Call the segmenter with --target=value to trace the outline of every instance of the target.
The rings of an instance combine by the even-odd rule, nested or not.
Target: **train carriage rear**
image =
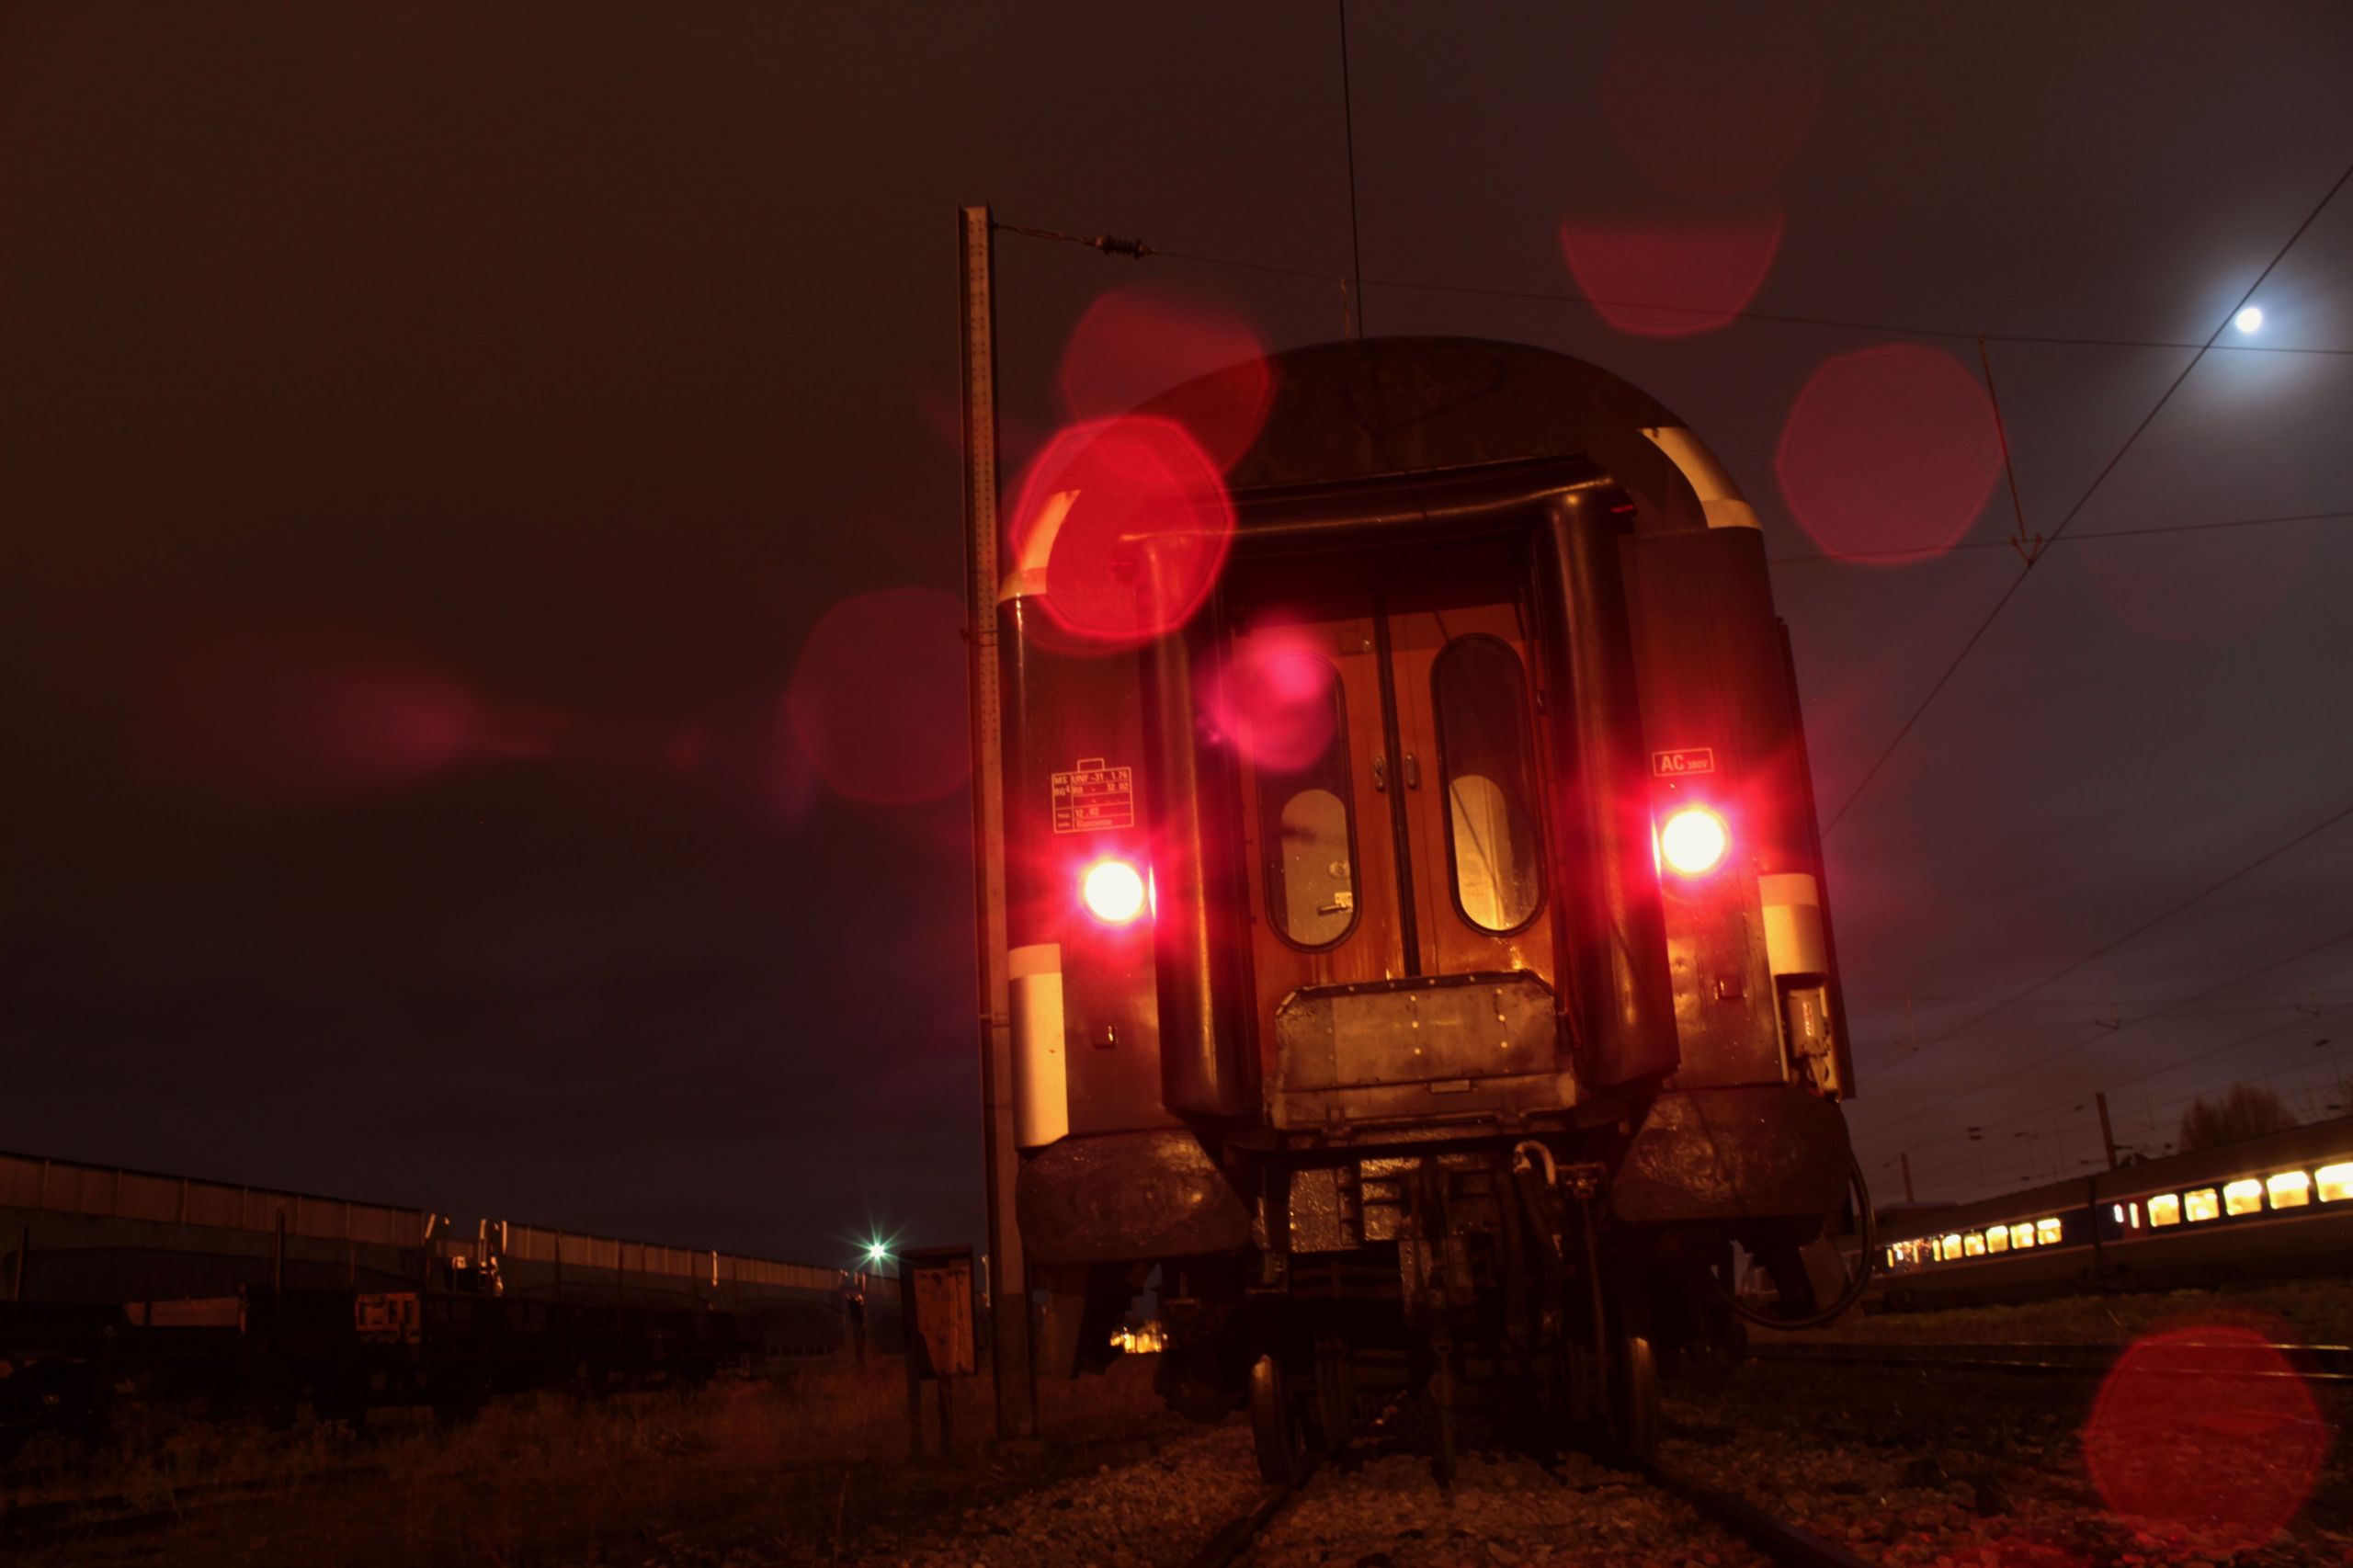
[[[1218,1409],[1249,1398],[1268,1473],[1285,1474],[1302,1443],[1344,1436],[1365,1390],[1407,1381],[1448,1398],[1460,1379],[1507,1373],[1564,1414],[1641,1449],[1654,1421],[1654,1368],[1674,1351],[1719,1354],[1731,1332],[1725,1283],[1735,1243],[1766,1265],[1788,1316],[1830,1308],[1846,1286],[1826,1227],[1846,1205],[1852,1165],[1838,1102],[1852,1087],[1794,682],[1753,514],[1697,437],[1651,398],[1597,367],[1536,349],[1465,339],[1395,339],[1323,346],[1277,357],[1273,403],[1253,445],[1224,472],[1235,529],[1212,593],[1176,628],[1108,648],[1069,635],[1052,547],[1020,516],[1000,606],[1009,943],[1023,1244],[1077,1325],[1061,1353],[1086,1358],[1153,1269],[1172,1337],[1163,1387],[1177,1403]],[[1131,535],[1132,574],[1160,571],[1149,529]],[[1158,411],[1181,423],[1215,382],[1174,393]],[[1114,502],[1077,487],[1051,498],[1062,513]]]

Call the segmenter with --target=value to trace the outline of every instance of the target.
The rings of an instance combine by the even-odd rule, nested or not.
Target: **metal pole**
[[[999,1438],[1028,1437],[1035,1429],[1035,1392],[1029,1340],[1029,1280],[1013,1204],[1017,1162],[1013,1119],[1012,1044],[1009,1029],[1000,696],[996,627],[999,531],[992,215],[987,205],[963,207],[960,213],[962,437],[967,557],[979,1013],[988,1248],[993,1263],[992,1358]]]
[[[1912,1176],[1907,1152],[1900,1153],[1899,1157],[1905,1201],[1907,1205],[1915,1202]]]
[[[2111,1171],[2118,1168],[2117,1148],[2113,1138],[2109,1112],[2104,1092],[2097,1092],[2095,1097],[2108,1167]]]

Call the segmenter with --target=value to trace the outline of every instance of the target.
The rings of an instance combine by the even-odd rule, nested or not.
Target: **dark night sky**
[[[848,798],[812,769],[782,707],[821,614],[855,595],[958,585],[953,207],[989,199],[1004,218],[1340,277],[1350,254],[1336,46],[1329,6],[239,6],[60,5],[0,10],[0,513],[6,529],[0,717],[13,740],[0,884],[0,1146],[830,1261],[871,1219],[926,1240],[977,1231],[960,665],[936,598],[884,601],[930,633],[909,658],[804,667],[819,696],[894,720],[887,804]],[[2095,1153],[2087,1092],[2116,1085],[2120,1134],[2162,1142],[2183,1095],[2267,1075],[2311,1110],[2353,1043],[2353,819],[1991,1018],[1943,1035],[2353,802],[2353,522],[2057,544],[1830,840],[1832,888],[1864,1082],[1853,1119],[1873,1173],[1909,1148],[1926,1196],[1977,1191]],[[1660,210],[1602,106],[1676,101],[1660,62],[1755,86],[1766,119],[1819,83],[1819,107],[1768,190],[1784,235],[1753,310],[2020,335],[2203,340],[2353,156],[2353,13],[2339,6],[1846,7],[1627,36],[1603,8],[1361,6],[1350,11],[1365,276],[1563,291],[1563,219]],[[2076,533],[2353,507],[2353,358],[2210,355],[2075,524]],[[1796,393],[1827,357],[1897,340],[1885,332],[1754,321],[1671,340],[1617,332],[1584,304],[1371,287],[1370,329],[1520,338],[1608,364],[1678,409],[1745,481],[1779,556],[1813,549],[1775,482],[1774,450]],[[1825,812],[1836,808],[2021,565],[1998,546],[1898,566],[1781,566]],[[1099,292],[1137,283],[1239,318],[1273,348],[1336,335],[1334,283],[1006,239],[1000,248],[1011,461],[1055,421],[1054,367]],[[1992,348],[2029,527],[2055,523],[2188,358],[2186,350],[1997,343]],[[2353,349],[2353,194],[2326,210],[2264,287],[2265,344]],[[2090,1021],[2195,995],[2278,960],[2261,977],[2113,1034]],[[1998,489],[1969,540],[2009,533]]]

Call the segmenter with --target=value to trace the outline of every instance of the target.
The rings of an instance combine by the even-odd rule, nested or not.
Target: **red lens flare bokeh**
[[[948,594],[925,589],[895,589],[860,595],[836,604],[822,617],[801,649],[785,700],[785,710],[809,760],[830,786],[844,797],[872,803],[901,804],[938,799],[961,788],[970,772],[962,607]]]
[[[2084,1436],[2084,1450],[2093,1481],[2111,1511],[2230,1536],[2245,1547],[2265,1541],[2294,1517],[2310,1495],[2332,1439],[2308,1387],[2261,1334],[2240,1326],[2177,1329],[2145,1336],[2130,1346],[2104,1381]]]
[[[1009,558],[1014,569],[1031,576],[1030,587],[1051,624],[1074,646],[1108,649],[1134,646],[1185,624],[1212,591],[1232,540],[1235,517],[1216,465],[1182,426],[1149,416],[1124,416],[1074,426],[1061,432],[1028,467],[1010,518]]]
[[[1154,410],[1177,422],[1221,472],[1248,449],[1264,423],[1273,395],[1273,375],[1263,346],[1250,325],[1229,311],[1146,288],[1120,288],[1098,296],[1081,319],[1065,347],[1055,384],[1068,419],[1080,423],[1112,419],[1185,385],[1185,393]]]
[[[1305,768],[1324,756],[1338,732],[1333,688],[1337,676],[1329,661],[1300,641],[1279,637],[1228,672],[1211,710],[1239,750],[1264,772],[1290,773]]]
[[[1675,338],[1715,330],[1730,324],[1752,301],[1770,270],[1783,234],[1784,216],[1777,203],[1720,210],[1646,215],[1569,216],[1561,224],[1560,240],[1567,266],[1579,291],[1609,326],[1630,335]]]
[[[1812,130],[1824,93],[1826,74],[1820,50],[1799,30],[1802,21],[1784,7],[1660,7],[1645,6],[1620,28],[1602,74],[1601,102],[1617,145],[1655,187],[1678,196],[1706,199],[1758,192],[1773,185],[1795,159]]]
[[[1965,537],[1995,490],[2003,460],[1990,402],[1979,381],[1951,355],[1917,345],[1890,345],[1838,355],[1820,365],[1795,398],[1777,448],[1774,471],[1791,513],[1820,547],[1830,554],[1876,558],[1861,564],[1902,565],[1940,554]]]
[[[164,779],[233,798],[267,801],[371,792],[417,784],[463,763],[506,752],[489,708],[452,676],[415,657],[336,638],[289,635],[215,644],[184,658],[161,684],[152,713],[153,768]]]

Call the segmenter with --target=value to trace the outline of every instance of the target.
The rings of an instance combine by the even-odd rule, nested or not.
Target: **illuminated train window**
[[[2228,1183],[2222,1190],[2225,1211],[2233,1216],[2258,1212],[2263,1209],[2263,1184],[2256,1178],[2244,1178]]]
[[[1940,1257],[1948,1260],[1962,1256],[1963,1248],[1962,1238],[1959,1233],[1947,1234],[1942,1240]]]
[[[2311,1177],[2300,1170],[2272,1175],[2267,1183],[2271,1207],[2276,1210],[2305,1206],[2311,1202]]]
[[[2206,1188],[2187,1193],[2184,1199],[2186,1217],[2191,1222],[2210,1221],[2218,1217],[2221,1211],[2220,1200],[2215,1189]]]
[[[2036,1233],[2034,1225],[2030,1221],[2013,1224],[2009,1229],[2012,1249],[2026,1249],[2036,1245]]]
[[[1456,906],[1472,926],[1498,934],[1518,930],[1535,916],[1543,887],[1525,677],[1518,658],[1502,640],[1482,635],[1455,639],[1438,654],[1431,677],[1449,823],[1449,845]]]
[[[1962,1237],[1964,1256],[1983,1256],[1988,1249],[1985,1235],[1982,1233],[1969,1233]]]
[[[2314,1174],[2319,1201],[2325,1203],[2353,1199],[2353,1161],[2322,1166]]]
[[[2045,1218],[2035,1221],[2036,1238],[2039,1244],[2047,1245],[2057,1245],[2063,1239],[2063,1221],[2057,1218]]]
[[[1351,786],[1344,696],[1339,676],[1330,664],[1311,654],[1294,653],[1270,660],[1256,671],[1249,711],[1277,716],[1285,732],[1304,734],[1309,745],[1322,741],[1322,750],[1295,769],[1271,767],[1267,754],[1281,747],[1263,747],[1258,760],[1260,830],[1270,918],[1279,935],[1293,945],[1313,950],[1331,947],[1347,936],[1356,921],[1358,902],[1349,796]]]
[[[2153,1227],[2165,1227],[2179,1223],[2181,1219],[2181,1199],[2177,1195],[2164,1194],[2151,1197],[2147,1201],[2149,1223]]]
[[[1990,1254],[2006,1253],[2010,1244],[2009,1232],[2006,1227],[1995,1226],[1988,1229],[1984,1237],[1985,1251]]]

